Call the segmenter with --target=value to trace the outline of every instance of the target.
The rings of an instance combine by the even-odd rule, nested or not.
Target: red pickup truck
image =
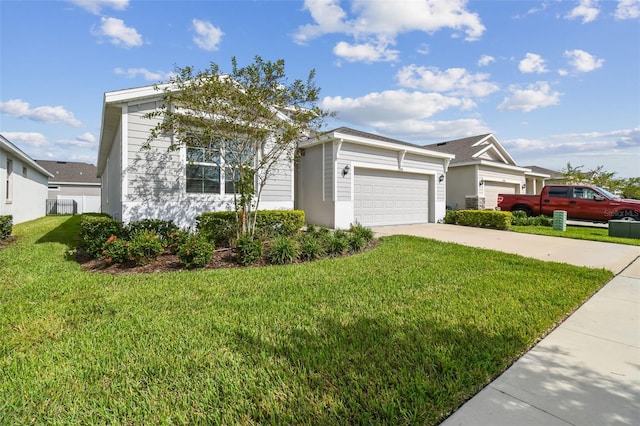
[[[548,185],[543,188],[541,195],[498,194],[498,209],[505,211],[523,211],[529,216],[536,216],[540,215],[553,216],[553,211],[562,210],[567,212],[567,219],[586,220],[596,222],[604,222],[614,219],[620,219],[640,221],[640,200],[634,200],[622,199],[599,187],[583,185]]]

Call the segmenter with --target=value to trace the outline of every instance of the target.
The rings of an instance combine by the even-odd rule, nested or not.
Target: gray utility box
[[[553,230],[566,231],[566,227],[567,213],[568,212],[560,210],[557,210],[553,211],[553,225],[552,223]]]
[[[608,235],[614,237],[618,237],[640,239],[640,221],[620,220],[610,220],[608,223]]]

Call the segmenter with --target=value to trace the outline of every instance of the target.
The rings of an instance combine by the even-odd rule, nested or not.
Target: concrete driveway
[[[524,234],[440,224],[372,228],[377,235],[407,234],[482,248],[493,249],[539,259],[613,270],[616,276],[566,320],[503,373],[444,421],[442,426],[574,425],[640,425],[640,247]]]
[[[400,234],[411,235],[428,238],[470,246],[490,249],[517,254],[546,261],[552,261],[566,263],[574,265],[608,269],[617,274],[633,262],[640,254],[640,247],[609,243],[524,234],[514,232],[441,224],[420,224],[377,227],[371,228],[377,236]]]

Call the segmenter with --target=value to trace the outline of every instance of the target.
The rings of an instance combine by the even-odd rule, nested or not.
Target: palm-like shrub
[[[282,236],[278,236],[272,240],[268,255],[270,262],[274,264],[285,264],[292,263],[297,260],[300,252],[297,241],[292,238]]]

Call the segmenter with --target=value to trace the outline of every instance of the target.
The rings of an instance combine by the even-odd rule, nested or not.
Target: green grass
[[[550,329],[612,277],[611,272],[538,261],[512,255],[407,236],[385,237],[375,249],[350,257],[289,266],[198,271],[150,275],[111,275],[83,272],[69,255],[78,231],[79,217],[48,217],[13,227],[19,241],[0,254],[0,423],[73,424],[155,424],[159,423],[252,424],[436,424],[500,373]]]
[[[640,246],[640,239],[613,237],[609,237],[607,228],[601,228],[585,226],[567,226],[565,231],[553,230],[553,227],[537,226],[513,226],[509,229],[516,232],[540,235],[578,239],[631,245]]]

